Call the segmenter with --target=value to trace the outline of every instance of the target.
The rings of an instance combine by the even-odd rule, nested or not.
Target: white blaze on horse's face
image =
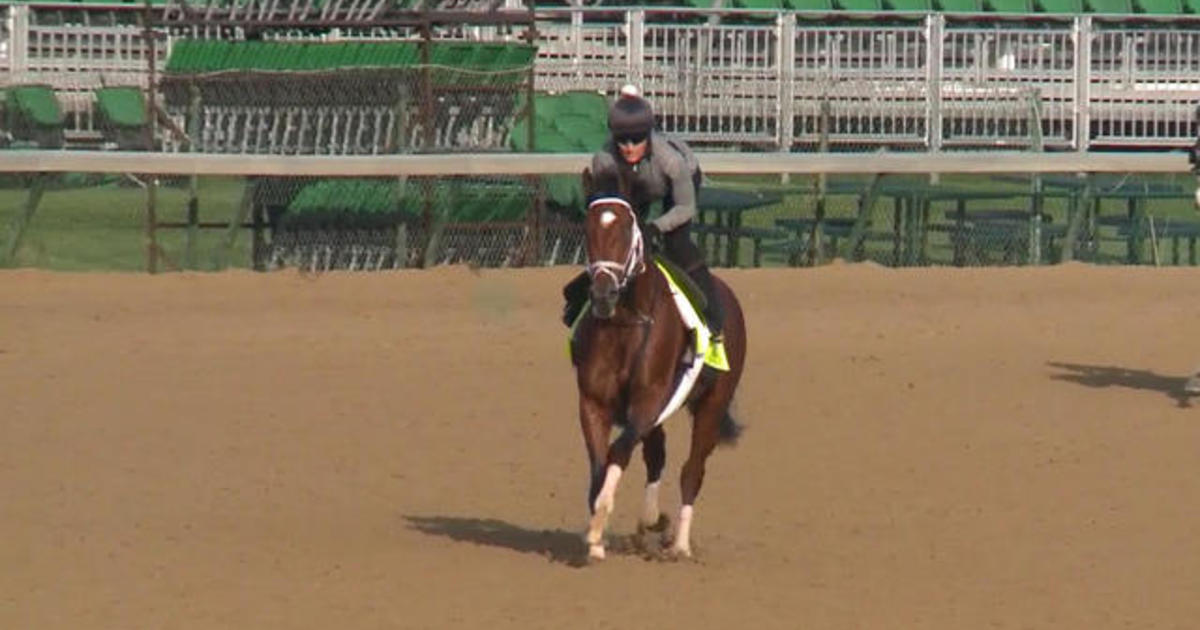
[[[610,210],[605,210],[600,216],[600,223],[602,227],[607,228],[611,226],[615,222],[617,218],[616,214]]]

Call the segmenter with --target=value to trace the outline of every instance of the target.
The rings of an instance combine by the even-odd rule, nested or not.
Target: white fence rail
[[[591,154],[527,154],[507,153],[326,156],[236,155],[135,152],[12,150],[0,152],[0,172],[54,172],[129,173],[149,175],[185,175],[366,177],[578,174],[591,163]],[[1132,154],[1125,152],[1067,152],[1034,154],[1020,151],[981,152],[840,154],[699,152],[697,156],[706,173],[716,175],[791,174],[840,174],[1023,173],[1191,173],[1186,152],[1167,152]]]

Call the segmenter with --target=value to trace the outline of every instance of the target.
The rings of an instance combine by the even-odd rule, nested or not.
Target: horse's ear
[[[595,193],[593,178],[589,167],[585,167],[581,174],[581,180],[584,197],[586,199],[591,197]]]

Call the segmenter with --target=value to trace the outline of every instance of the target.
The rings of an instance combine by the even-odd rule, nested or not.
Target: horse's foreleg
[[[639,519],[639,530],[644,531],[661,529],[664,519],[659,509],[659,489],[666,458],[665,447],[665,433],[660,424],[651,430],[642,441],[642,448],[643,460],[646,466],[647,476],[642,512]]]
[[[589,557],[600,560],[605,557],[603,537],[608,517],[613,508],[616,487],[622,468],[611,466],[609,459],[610,448],[608,442],[613,422],[612,413],[608,406],[599,401],[583,396],[580,402],[581,425],[590,463],[590,484],[588,498],[589,520],[585,536]]]
[[[691,557],[690,535],[695,501],[703,483],[706,461],[718,442],[720,435],[720,423],[727,409],[727,402],[709,394],[693,407],[693,427],[690,453],[681,470],[681,506],[671,550],[676,556]]]
[[[615,495],[619,481],[631,458],[633,449],[638,441],[638,434],[634,429],[626,428],[619,437],[608,449],[606,465],[603,471],[599,491],[595,494],[592,505],[592,513],[587,538],[589,546],[589,557],[596,559],[604,559],[603,533],[615,504]],[[592,485],[595,487],[595,477]]]

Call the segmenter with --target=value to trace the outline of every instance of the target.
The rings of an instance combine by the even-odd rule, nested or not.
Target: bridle
[[[598,275],[607,274],[613,279],[618,291],[623,289],[631,278],[639,274],[645,270],[644,257],[644,243],[641,231],[635,216],[632,225],[632,241],[624,261],[602,260],[589,260],[587,267],[587,273],[594,280]],[[631,204],[625,200],[618,197],[599,197],[589,202],[588,207],[589,212],[599,205],[618,205],[623,207],[633,215],[633,210]]]

